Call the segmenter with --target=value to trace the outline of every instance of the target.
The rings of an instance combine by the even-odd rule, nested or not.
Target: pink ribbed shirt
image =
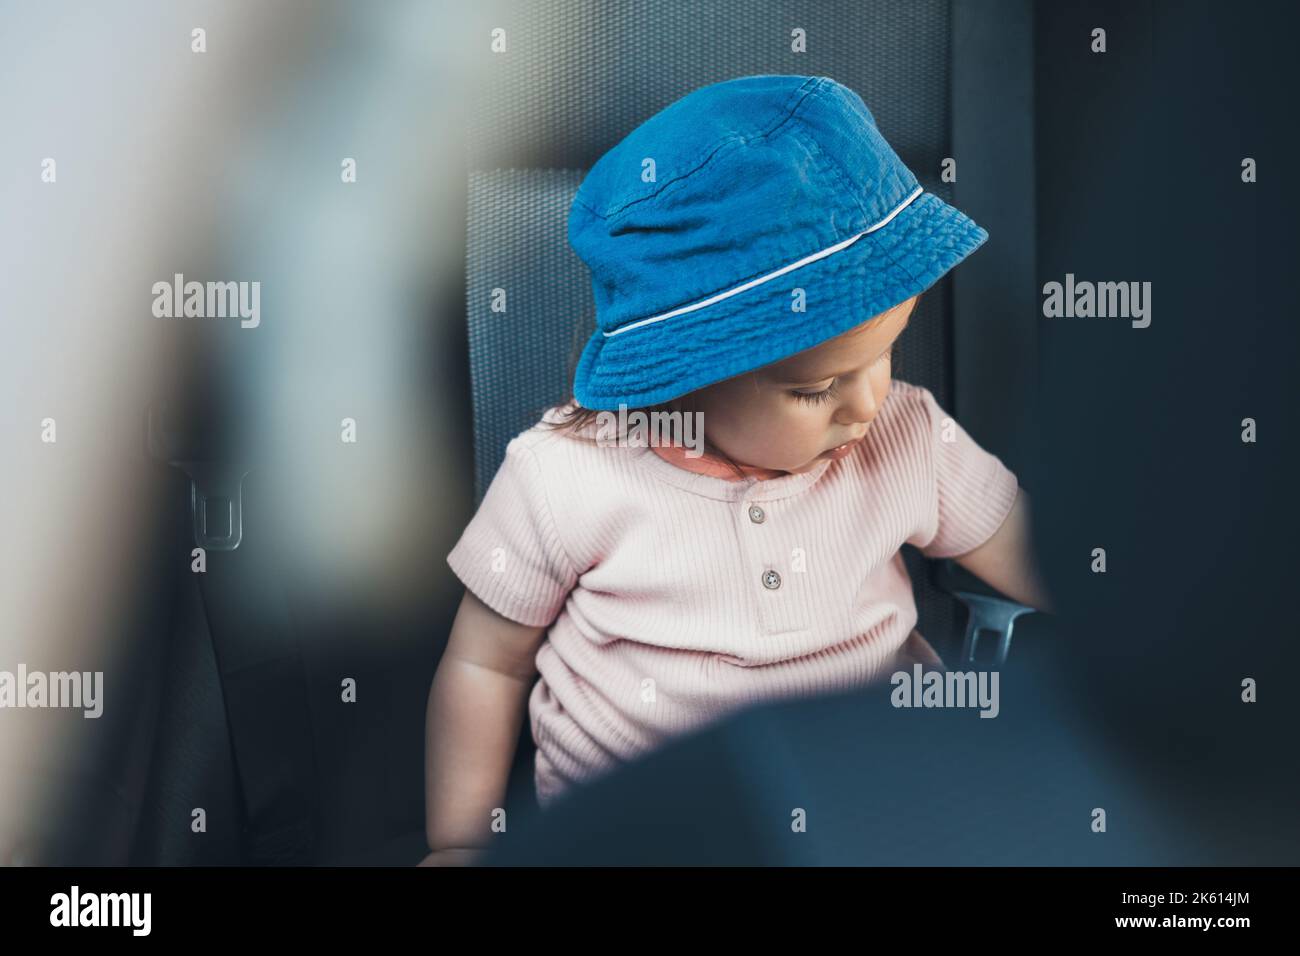
[[[535,660],[540,676],[528,699],[531,728],[537,749],[534,781],[543,807],[574,783],[584,782],[679,735],[749,705],[785,697],[839,692],[887,677],[906,650],[918,614],[900,546],[908,542],[930,557],[955,557],[971,551],[992,536],[1013,507],[1018,478],[942,410],[928,390],[896,379],[863,441],[842,461],[821,460],[810,472],[738,481],[683,468],[647,447],[602,447],[536,425],[513,438],[476,514],[446,559],[454,572],[483,602],[514,622],[548,628]],[[582,435],[594,439],[594,422]]]

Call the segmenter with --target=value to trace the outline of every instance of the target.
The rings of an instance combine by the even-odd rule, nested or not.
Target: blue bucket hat
[[[716,83],[690,93],[644,122],[596,162],[575,194],[568,221],[569,243],[592,272],[597,329],[584,348],[573,382],[573,395],[582,407],[598,410],[654,405],[794,355],[851,329],[928,288],[987,239],[987,232],[958,210],[924,189],[880,134],[870,110],[856,93],[828,77],[757,75]],[[803,312],[793,307],[802,289]]]

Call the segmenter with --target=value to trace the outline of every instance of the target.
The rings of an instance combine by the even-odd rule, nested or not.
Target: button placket
[[[799,599],[800,588],[790,577],[785,556],[789,549],[781,534],[780,522],[771,523],[769,509],[753,501],[742,501],[738,519],[743,513],[741,536],[742,544],[757,577],[758,612],[762,629],[765,633],[782,633],[807,629],[808,623],[802,620],[791,620],[802,615],[803,611],[795,611],[804,605]]]

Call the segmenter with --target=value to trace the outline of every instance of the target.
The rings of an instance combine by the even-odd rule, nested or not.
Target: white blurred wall
[[[314,584],[400,598],[428,587],[409,559],[430,549],[404,516],[474,467],[442,452],[454,403],[443,381],[429,381],[429,349],[439,322],[464,322],[464,309],[435,311],[463,278],[463,115],[478,43],[486,48],[494,8],[482,4],[257,2],[52,3],[0,2],[0,469],[0,670],[97,670],[111,657],[115,623],[138,580],[132,558],[148,530],[157,489],[141,488],[129,457],[138,453],[143,409],[154,394],[183,390],[197,357],[211,364],[246,424],[250,454],[276,459],[275,507],[292,559],[286,571]],[[31,831],[24,809],[44,806],[59,783],[60,759],[90,733],[79,711],[0,710],[0,855]],[[232,320],[169,320],[153,317],[151,284],[178,272],[198,281],[261,280],[261,325],[245,331]],[[359,421],[359,446],[342,448],[338,421],[347,415]],[[358,183],[339,181],[344,156],[358,160]],[[226,323],[196,339],[182,321]],[[205,28],[207,53],[191,52],[192,28]],[[57,443],[41,442],[41,420],[57,421]],[[40,181],[45,157],[57,162],[57,183]]]

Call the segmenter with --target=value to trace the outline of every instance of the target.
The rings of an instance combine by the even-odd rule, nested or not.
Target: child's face
[[[891,380],[890,354],[895,341],[906,327],[917,298],[913,297],[829,341],[781,361],[697,391],[695,409],[702,412],[706,439],[737,463],[793,473],[809,471],[834,448],[863,438],[888,394]],[[838,458],[852,449],[843,449]]]

